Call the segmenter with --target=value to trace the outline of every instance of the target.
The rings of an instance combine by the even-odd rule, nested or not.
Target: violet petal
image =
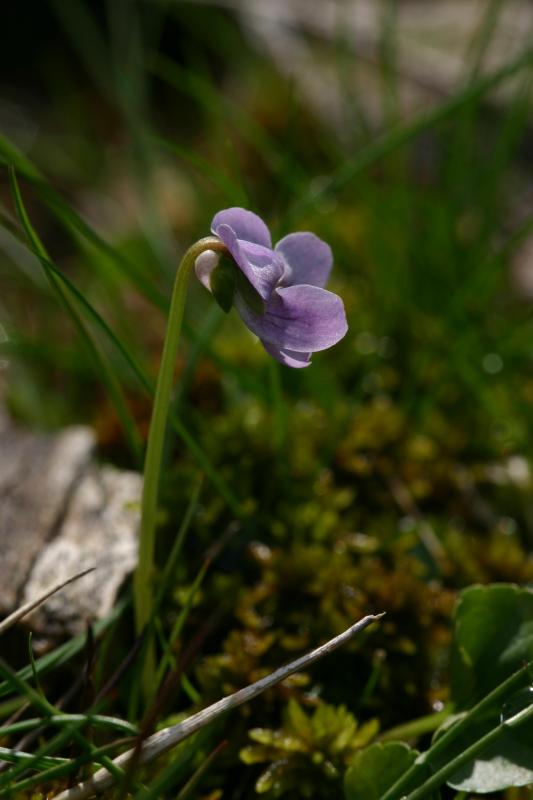
[[[219,235],[218,228],[222,225],[228,225],[234,232],[237,239],[248,241],[270,248],[272,247],[271,235],[266,225],[261,218],[252,212],[238,207],[232,207],[221,211],[216,214],[212,221],[211,230],[215,235]]]
[[[233,228],[225,224],[220,224],[217,229],[217,234],[226,246],[234,260],[248,280],[264,301],[268,300],[274,288],[280,279],[284,269],[281,257],[274,253],[272,249],[256,243],[238,239]]]
[[[274,290],[266,306],[265,313],[261,315],[254,313],[244,302],[237,292],[235,299],[235,305],[243,321],[258,337],[282,350],[290,350],[302,353],[308,353],[326,349],[337,343],[347,333],[347,323],[343,303],[340,297],[319,287],[307,285],[298,285]]]
[[[289,286],[300,284],[314,285],[323,288],[326,284],[332,267],[333,259],[331,248],[322,240],[314,234],[309,232],[299,232],[286,235],[275,247],[276,252],[281,254],[286,266],[286,270],[282,280],[282,285]]]
[[[289,367],[296,368],[304,368],[310,366],[311,353],[300,353],[284,349],[280,349],[268,342],[261,340],[261,342],[267,352],[271,356],[282,364]]]

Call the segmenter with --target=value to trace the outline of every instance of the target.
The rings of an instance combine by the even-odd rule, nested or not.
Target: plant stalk
[[[395,800],[405,796],[405,790],[407,786],[411,785],[425,764],[446,748],[456,737],[467,729],[473,719],[477,718],[504,698],[512,691],[528,681],[531,664],[530,662],[500,684],[486,696],[436,740],[427,751],[419,756],[416,761],[383,796],[380,800]]]
[[[434,790],[441,786],[463,766],[473,760],[476,756],[484,751],[489,745],[493,744],[503,737],[509,728],[518,727],[533,717],[533,705],[516,714],[511,720],[502,722],[465,750],[460,753],[437,771],[419,787],[406,796],[406,800],[421,800],[426,797]]]
[[[136,631],[139,635],[150,621],[153,604],[153,590],[152,586],[160,477],[166,428],[168,420],[174,373],[180,339],[189,276],[199,255],[207,250],[212,250],[219,253],[226,252],[226,248],[218,237],[210,236],[201,239],[187,250],[177,270],[172,296],[165,339],[156,387],[144,466],[144,473],[139,540],[139,557],[138,564],[134,577],[134,598]]]

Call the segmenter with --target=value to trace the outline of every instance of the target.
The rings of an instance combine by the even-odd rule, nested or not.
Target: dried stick
[[[220,700],[178,724],[164,729],[150,736],[143,744],[139,757],[139,764],[146,763],[156,758],[223,714],[251,700],[297,671],[307,667],[349,641],[353,636],[381,618],[384,614],[366,616],[339,635],[309,653],[278,669],[264,678]],[[115,777],[105,768],[99,770],[88,780],[64,791],[56,796],[56,800],[85,800],[109,788],[114,783]],[[136,752],[134,747],[113,760],[117,767],[124,768]]]
[[[94,566],[83,571],[56,585],[41,596],[35,600],[29,602],[17,609],[0,623],[0,635],[41,604],[51,596],[69,584],[83,577],[96,569]]]

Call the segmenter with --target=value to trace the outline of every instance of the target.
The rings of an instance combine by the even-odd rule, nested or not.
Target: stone
[[[95,570],[62,589],[24,620],[45,640],[83,632],[88,624],[109,613],[126,578],[135,568],[137,560],[137,535],[142,484],[142,475],[98,463],[94,458],[95,438],[89,427],[73,427],[51,433],[30,432],[12,424],[0,402],[0,611],[6,615],[22,604],[33,601],[57,584],[90,567]]]

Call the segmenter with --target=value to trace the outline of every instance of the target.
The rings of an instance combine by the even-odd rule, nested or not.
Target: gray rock
[[[21,598],[24,585],[34,562],[44,546],[58,531],[71,494],[88,464],[94,445],[93,435],[88,428],[69,428],[58,434],[35,434],[10,425],[4,413],[0,426],[0,611],[11,611]]]
[[[102,618],[112,609],[118,591],[127,575],[133,571],[137,562],[137,534],[138,512],[141,489],[141,476],[137,473],[120,471],[108,466],[102,468],[92,463],[84,473],[72,497],[59,534],[45,546],[35,561],[24,589],[23,602],[29,602],[43,594],[53,585],[67,579],[80,570],[95,567],[95,571],[66,587],[52,597],[28,618],[32,628],[47,635],[62,633],[66,630],[73,634],[84,630],[87,621]]]
[[[27,623],[46,639],[65,634],[74,634],[84,630],[87,623],[101,618],[111,610],[121,585],[137,564],[137,533],[142,480],[140,475],[97,464],[92,457],[95,443],[92,431],[85,427],[68,428],[58,433],[33,433],[12,425],[0,404],[0,611],[6,615],[19,605],[36,599],[56,584],[89,567],[96,567],[94,571],[60,591],[27,618]]]

